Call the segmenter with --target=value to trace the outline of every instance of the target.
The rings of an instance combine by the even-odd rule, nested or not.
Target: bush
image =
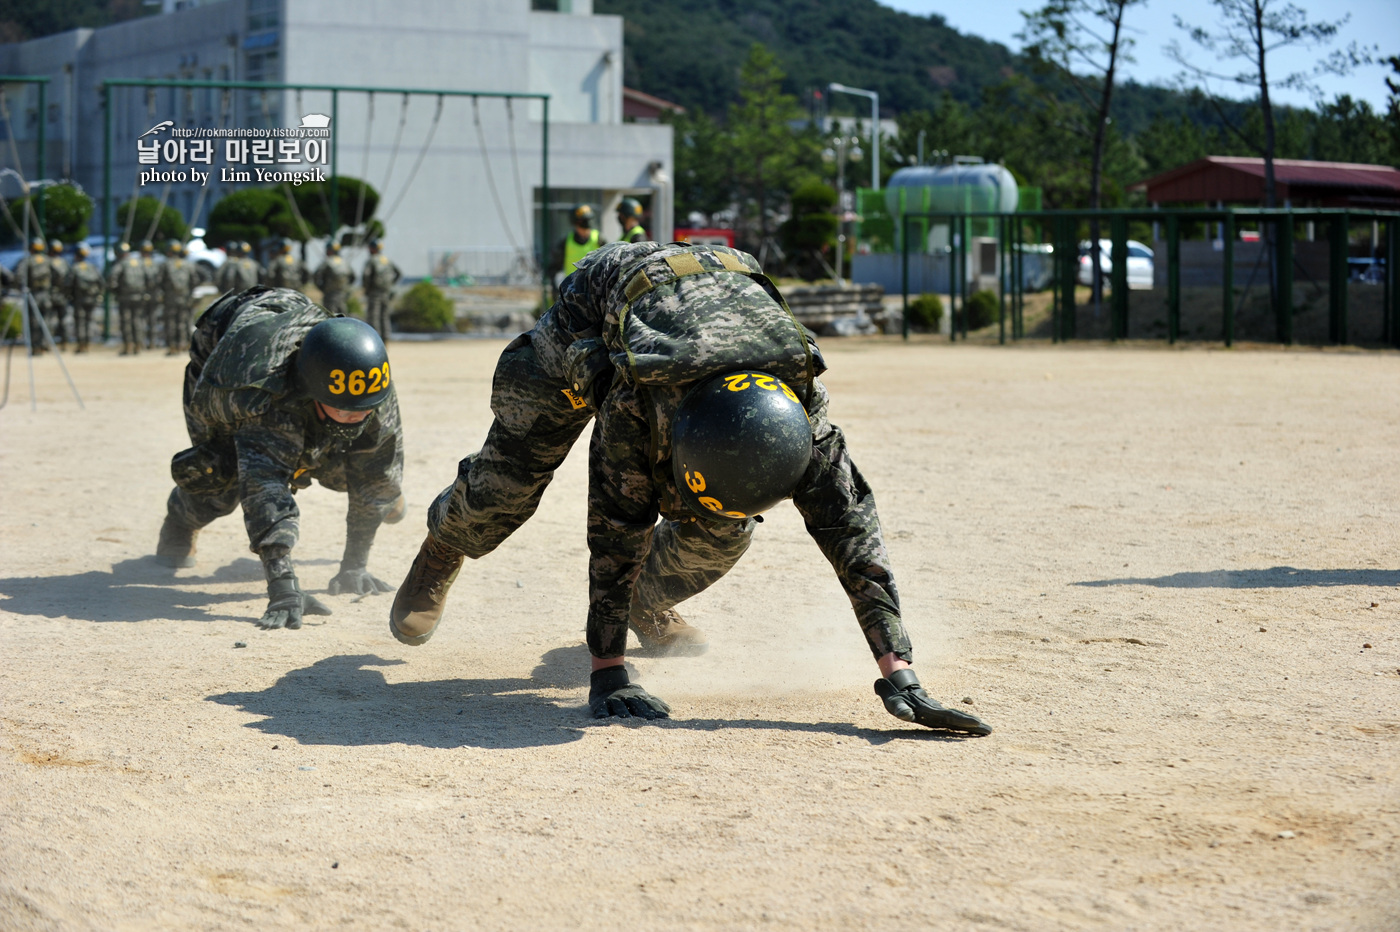
[[[137,247],[152,228],[152,223],[159,220],[149,238],[156,244],[172,239],[183,241],[188,237],[188,228],[180,211],[167,202],[162,208],[159,198],[144,196],[122,203],[117,209],[115,217],[116,229],[123,231],[129,226],[132,246]]]
[[[48,187],[44,193],[45,224],[47,239],[57,239],[70,244],[86,239],[89,234],[89,222],[93,209],[93,201],[88,195],[71,185],[60,184]],[[32,196],[9,201],[9,210],[16,224],[21,226]],[[0,242],[7,244],[19,242],[19,236],[7,224],[0,228]],[[39,235],[31,215],[31,236]]]
[[[455,321],[455,311],[453,303],[431,280],[423,279],[414,284],[398,301],[391,318],[394,329],[406,332],[432,332],[451,331]]]
[[[982,290],[974,293],[968,297],[965,308],[966,320],[966,326],[969,331],[983,328],[996,322],[999,309],[999,303],[996,293],[990,290]]]
[[[908,320],[910,329],[919,332],[938,332],[944,313],[943,303],[939,295],[930,293],[920,295],[910,302],[908,306]]]
[[[358,295],[352,292],[347,299],[347,312],[348,316],[363,320],[365,316],[365,310],[364,305]]]

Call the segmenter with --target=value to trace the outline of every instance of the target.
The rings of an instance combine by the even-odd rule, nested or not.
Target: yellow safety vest
[[[584,244],[578,244],[572,232],[565,236],[564,269],[564,275],[572,274],[576,269],[577,262],[589,253],[599,248],[599,234],[597,230],[590,230],[589,238]]]
[[[647,234],[644,228],[639,224],[629,231],[625,232],[622,237],[623,241],[629,243],[635,243],[648,240]]]

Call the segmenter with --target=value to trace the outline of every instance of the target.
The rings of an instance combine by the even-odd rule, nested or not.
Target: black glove
[[[958,731],[983,736],[992,733],[992,728],[974,715],[942,706],[926,694],[912,669],[906,668],[892,672],[888,677],[874,681],[874,690],[883,701],[887,711],[896,718],[935,729]]]
[[[340,572],[329,581],[328,590],[329,595],[338,595],[342,593],[360,595],[371,595],[394,592],[395,587],[371,575],[365,567],[347,567],[343,565]]]
[[[259,621],[259,626],[264,629],[288,628],[297,629],[301,627],[303,614],[330,615],[332,611],[317,599],[301,591],[290,561],[288,548],[278,545],[263,548],[261,555],[268,586],[269,605]]]
[[[629,676],[624,666],[619,665],[595,671],[591,674],[590,683],[589,707],[592,717],[600,719],[611,717],[627,718],[635,716],[648,719],[667,718],[670,708],[666,702],[650,694],[638,685],[631,685]]]

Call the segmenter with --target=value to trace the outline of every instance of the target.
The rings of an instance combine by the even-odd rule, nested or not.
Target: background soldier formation
[[[27,289],[34,302],[27,310],[34,353],[46,351],[41,318],[58,348],[66,348],[71,340],[79,353],[87,353],[91,344],[94,312],[108,291],[116,305],[123,356],[155,348],[162,335],[168,356],[188,351],[193,323],[195,289],[210,280],[207,267],[189,259],[186,247],[173,238],[165,245],[163,261],[156,261],[154,244],[144,240],[136,251],[127,242],[116,245],[114,260],[104,276],[101,259],[92,257],[87,243],[77,243],[73,261],[64,258],[64,243],[35,237],[13,270],[0,267],[0,286],[7,290]],[[246,241],[227,244],[228,258],[212,278],[219,292],[241,292],[259,284],[300,291],[313,281],[323,292],[323,305],[334,314],[348,315],[348,297],[356,275],[334,242],[327,247],[327,259],[312,276],[289,242],[283,245],[279,254],[264,270],[253,257],[253,245]],[[403,274],[374,241],[369,244],[370,255],[362,275],[368,321],[385,341],[389,338],[391,296]]]

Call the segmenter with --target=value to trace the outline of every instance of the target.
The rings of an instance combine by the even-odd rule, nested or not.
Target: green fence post
[[[1343,212],[1332,217],[1329,236],[1329,339],[1334,345],[1347,342],[1347,283],[1348,273],[1347,262],[1349,225],[1347,213]]]
[[[1180,230],[1179,217],[1174,213],[1167,216],[1167,306],[1169,343],[1174,344],[1180,336]]]
[[[909,218],[907,214],[902,213],[900,226],[902,281],[902,337],[906,342],[909,337],[909,266],[908,243],[908,224]]]
[[[1062,305],[1064,313],[1062,320],[1064,328],[1063,340],[1073,339],[1077,334],[1077,313],[1075,292],[1077,279],[1077,257],[1076,222],[1074,217],[1065,217],[1062,232],[1063,237],[1062,244],[1063,268],[1061,287],[1065,290]]]
[[[1222,246],[1223,250],[1222,265],[1223,274],[1222,297],[1222,324],[1224,343],[1227,347],[1232,346],[1234,333],[1234,305],[1233,301],[1234,283],[1234,254],[1235,220],[1233,211],[1226,211],[1222,225]]]
[[[970,236],[972,228],[971,221],[967,214],[959,215],[959,220],[961,252],[959,267],[961,290],[960,322],[961,326],[961,335],[965,341],[968,335],[968,316],[967,305],[971,292],[971,276],[968,268],[969,258],[972,254],[970,248]]]
[[[334,89],[331,93],[332,120],[331,125],[331,171],[329,201],[330,216],[328,222],[330,237],[329,242],[335,242],[340,224],[340,215],[338,209],[338,91]]]
[[[1006,314],[1009,253],[1006,249],[1008,227],[1007,218],[1003,215],[997,218],[998,276],[998,308],[999,344],[1004,345],[1006,341]]]
[[[1278,284],[1277,293],[1279,305],[1277,309],[1281,342],[1285,345],[1291,345],[1293,341],[1293,324],[1294,238],[1294,227],[1292,211],[1284,214],[1278,222],[1277,232],[1278,248]]]
[[[38,83],[38,104],[37,161],[36,170],[38,179],[44,180],[46,172],[46,145],[47,105],[46,98],[47,80]],[[47,238],[45,214],[45,188],[41,185],[37,192],[36,205],[36,213],[41,232]]]
[[[1110,256],[1112,265],[1110,278],[1111,296],[1111,309],[1113,320],[1113,335],[1115,339],[1125,339],[1127,335],[1128,310],[1127,255],[1127,217],[1120,214],[1116,214],[1111,217],[1110,226],[1112,240]]]
[[[1390,336],[1392,345],[1400,346],[1400,262],[1397,262],[1397,250],[1400,250],[1400,218],[1392,217],[1387,221],[1386,274],[1387,296],[1386,304],[1390,322]]]
[[[111,163],[112,121],[111,88],[105,82],[102,87],[102,101],[104,125],[103,186],[101,225],[103,243],[102,250],[103,279],[105,283],[110,267],[109,252],[111,248]],[[102,339],[104,343],[110,338],[111,298],[110,290],[103,288]]]

